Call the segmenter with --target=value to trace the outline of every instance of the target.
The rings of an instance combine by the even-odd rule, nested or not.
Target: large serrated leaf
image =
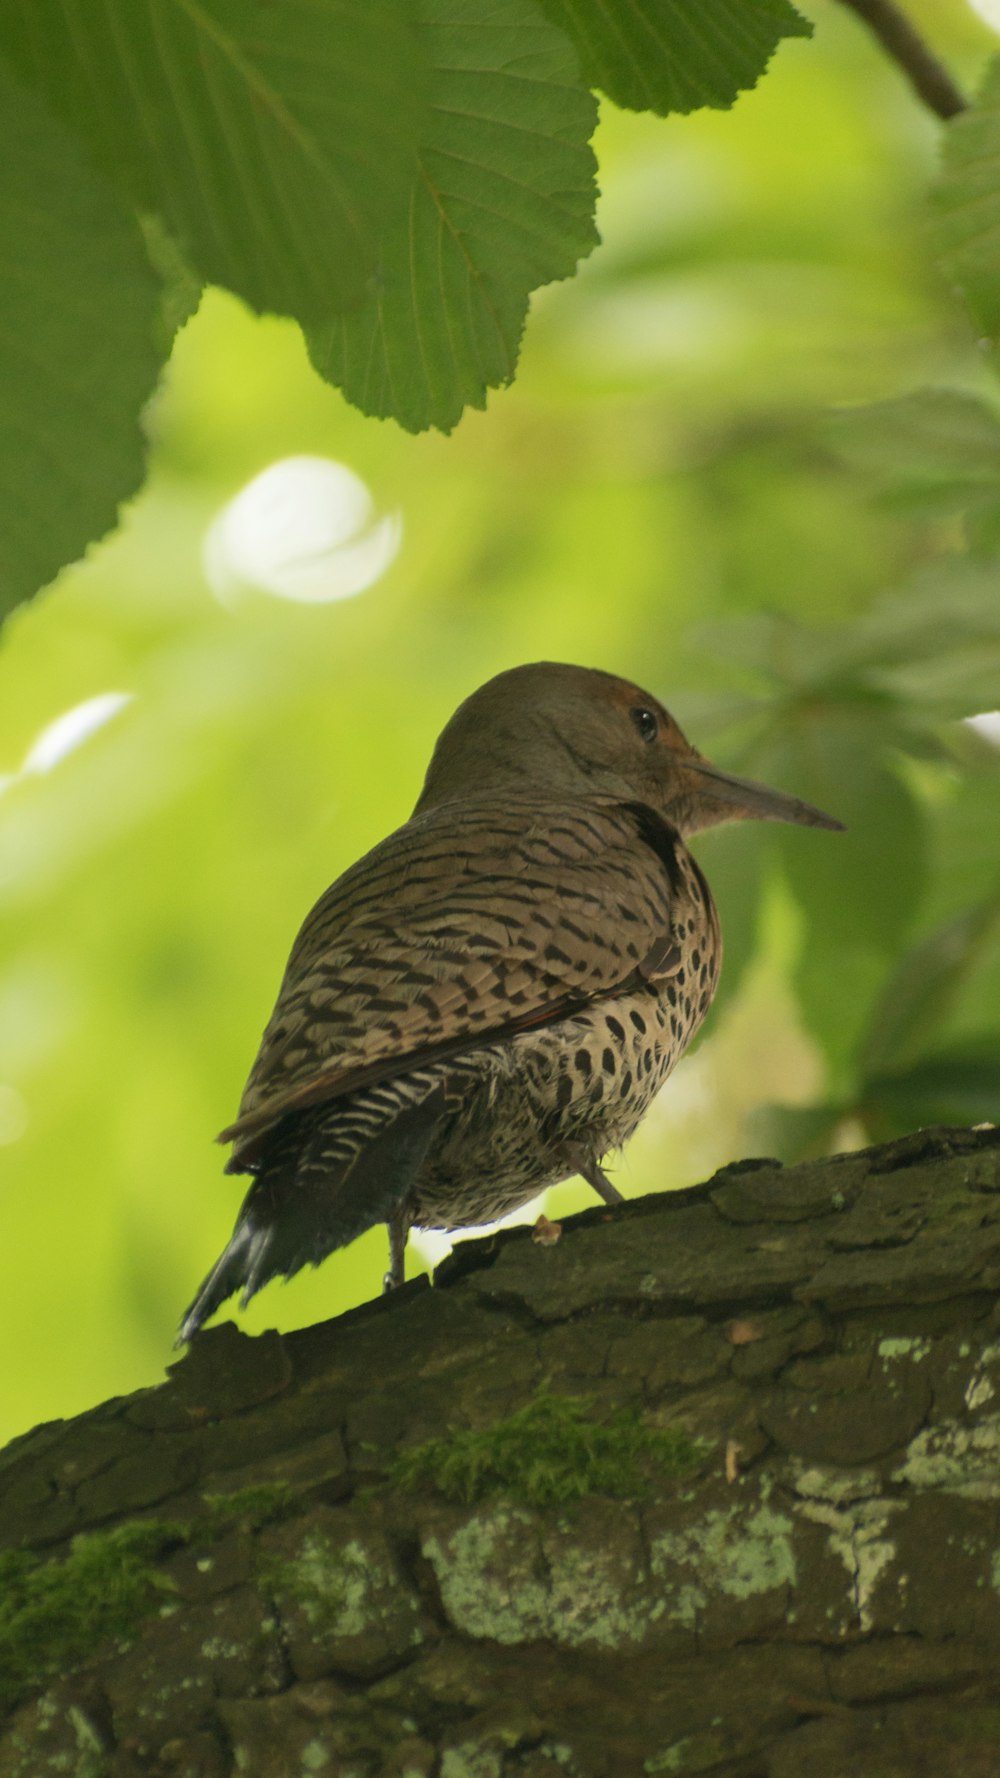
[[[100,164],[141,209],[158,212],[201,277],[232,288],[254,307],[310,320],[361,300],[375,256],[378,231],[404,206],[423,110],[420,50],[401,0],[102,0],[8,0],[0,12],[0,49],[83,137]]]
[[[431,69],[431,130],[419,154],[406,220],[384,238],[376,293],[362,307],[310,332],[309,351],[316,368],[367,414],[395,418],[409,430],[452,428],[467,405],[483,407],[488,389],[511,381],[531,290],[569,275],[598,239],[593,221],[595,160],[588,144],[597,118],[593,97],[579,82],[569,44],[526,0],[423,0],[419,13],[421,38]]]
[[[727,108],[740,92],[755,85],[783,36],[810,36],[814,27],[785,0],[626,0],[625,4],[608,4],[606,0],[540,0],[547,14],[568,33],[577,50],[585,78],[622,107],[659,113],[688,112],[706,106]]]
[[[167,343],[158,316],[161,292],[136,223],[101,176],[89,166],[78,145],[29,92],[0,69],[0,286],[0,612],[5,612],[46,582],[114,524],[119,504],[139,486],[145,467],[139,413],[155,382]]]
[[[975,104],[952,120],[946,131],[943,158],[943,171],[933,196],[937,214],[935,231],[942,268],[963,293],[978,325],[993,338],[1000,337],[1000,57],[991,65]]]

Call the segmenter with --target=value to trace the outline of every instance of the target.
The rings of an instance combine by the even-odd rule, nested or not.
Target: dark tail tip
[[[244,1306],[271,1274],[272,1266],[265,1269],[273,1233],[272,1228],[259,1226],[248,1218],[241,1219],[231,1239],[216,1264],[206,1278],[183,1317],[175,1342],[175,1348],[188,1343],[203,1324],[242,1285],[242,1302]]]

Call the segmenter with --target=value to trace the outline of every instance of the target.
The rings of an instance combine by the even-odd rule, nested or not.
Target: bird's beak
[[[689,758],[683,763],[696,777],[695,793],[708,803],[712,811],[710,821],[747,818],[769,819],[839,831],[845,830],[843,823],[800,799],[756,782],[727,773],[703,760]]]

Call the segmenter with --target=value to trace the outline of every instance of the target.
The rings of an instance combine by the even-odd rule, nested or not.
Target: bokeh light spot
[[[229,605],[250,588],[298,602],[325,603],[351,597],[367,589],[385,573],[399,551],[403,524],[397,511],[378,518],[372,495],[363,481],[342,463],[304,454],[276,462],[255,477],[218,513],[205,538],[203,557],[206,577],[219,600]]]

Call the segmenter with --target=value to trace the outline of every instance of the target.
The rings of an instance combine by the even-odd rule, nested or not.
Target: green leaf
[[[990,67],[975,104],[951,121],[944,136],[943,171],[933,196],[937,215],[935,231],[942,269],[963,294],[978,326],[993,338],[1000,336],[1000,57]]]
[[[161,279],[161,292],[159,322],[159,336],[165,358],[169,355],[174,337],[180,328],[197,311],[203,292],[203,285],[184,260],[176,244],[155,215],[147,214],[139,218],[149,258]]]
[[[839,667],[844,644],[850,633],[845,626],[819,628],[802,623],[784,613],[759,612],[737,619],[699,626],[696,637],[712,661],[725,660],[742,669],[742,673],[757,676],[785,689],[813,691],[824,684]]]
[[[607,0],[541,0],[544,9],[574,42],[585,78],[622,107],[659,113],[688,112],[704,106],[728,108],[741,91],[755,85],[783,36],[810,36],[814,27],[785,0],[627,0],[626,5],[607,4]]]
[[[858,1092],[857,1054],[871,1023],[872,1008],[883,991],[893,960],[888,952],[860,939],[850,944],[835,944],[820,922],[809,917],[811,909],[801,909],[807,916],[804,944],[794,972],[794,986],[803,1020],[822,1048],[826,1069],[825,1091],[831,1103],[854,1103]]]
[[[947,1048],[925,1058],[904,1071],[873,1078],[864,1087],[863,1114],[877,1137],[933,1124],[969,1125],[983,1122],[1000,1123],[1000,1030],[983,1032],[978,1040]]]
[[[144,445],[138,414],[156,381],[162,356],[156,346],[161,291],[135,222],[74,141],[29,92],[0,67],[0,236],[4,243],[0,285],[0,612],[7,612],[114,525],[120,503],[136,490],[144,473]]]
[[[835,448],[870,480],[874,481],[884,501],[900,510],[920,512],[935,517],[964,511],[967,544],[975,555],[988,557],[1000,554],[1000,416],[989,404],[958,390],[926,389],[892,400],[841,410],[830,421],[826,432]]]
[[[885,741],[880,724],[861,713],[804,710],[768,754],[767,777],[844,821],[848,832],[839,835],[787,826],[775,830],[786,874],[814,929],[824,934],[835,958],[836,946],[862,943],[894,953],[918,903],[925,874],[923,817],[910,791],[881,757]]]
[[[997,596],[997,566],[956,557],[921,569],[907,588],[879,597],[869,612],[853,623],[820,628],[803,625],[785,614],[763,614],[703,628],[698,634],[714,662],[730,660],[743,677],[756,676],[782,688],[794,723],[839,706],[847,718],[881,722],[881,744],[915,745],[919,730],[944,719],[964,717],[993,706],[1000,681],[1000,600]]]
[[[98,8],[82,0],[10,0],[0,13],[0,48],[87,142],[98,161],[141,209],[158,212],[201,277],[230,287],[254,307],[312,319],[361,300],[373,262],[379,229],[404,205],[422,113],[420,52],[402,0],[266,0],[107,0]]]
[[[1000,493],[1000,417],[993,408],[970,394],[950,389],[924,389],[896,399],[840,410],[828,421],[828,434],[836,448],[851,462],[889,487],[936,495],[952,493],[957,502],[988,489]]]
[[[419,13],[421,39],[432,70],[430,130],[419,157],[406,219],[385,236],[374,295],[360,308],[310,331],[308,342],[313,365],[367,414],[394,417],[411,432],[433,425],[448,432],[468,405],[483,407],[487,390],[513,378],[529,294],[535,287],[569,275],[598,240],[593,221],[595,160],[588,145],[596,120],[596,103],[579,82],[569,44],[526,0],[424,0]]]
[[[957,558],[922,569],[907,589],[880,599],[853,632],[853,650],[856,663],[864,668],[866,682],[889,696],[908,721],[925,724],[972,715],[995,705],[1000,676],[1000,603],[995,562],[980,564]]]
[[[814,1105],[794,1107],[772,1105],[760,1107],[749,1114],[747,1121],[748,1152],[777,1158],[787,1164],[830,1152],[838,1126],[846,1116],[844,1106],[821,1103]]]
[[[879,716],[862,707],[827,707],[804,700],[775,708],[773,731],[747,764],[754,776],[800,796],[846,822],[843,835],[787,826],[774,827],[774,841],[804,925],[794,982],[805,1020],[823,1043],[832,1070],[830,1090],[836,1097],[851,1091],[857,1046],[869,1025],[872,1006],[918,905],[926,874],[924,818],[911,793],[885,762],[886,728]]]
[[[931,896],[927,913],[932,924],[942,923],[960,910],[990,899],[997,891],[998,852],[996,835],[1000,834],[1000,749],[964,725],[952,738],[955,752],[954,763],[960,774],[952,783],[949,792],[934,809]]]
[[[990,898],[937,927],[902,956],[874,1013],[870,1031],[861,1056],[862,1071],[869,1076],[899,1070],[919,1056],[929,1037],[937,1033],[1000,927],[1000,887]],[[1000,1071],[1000,1053],[996,1062]]]

